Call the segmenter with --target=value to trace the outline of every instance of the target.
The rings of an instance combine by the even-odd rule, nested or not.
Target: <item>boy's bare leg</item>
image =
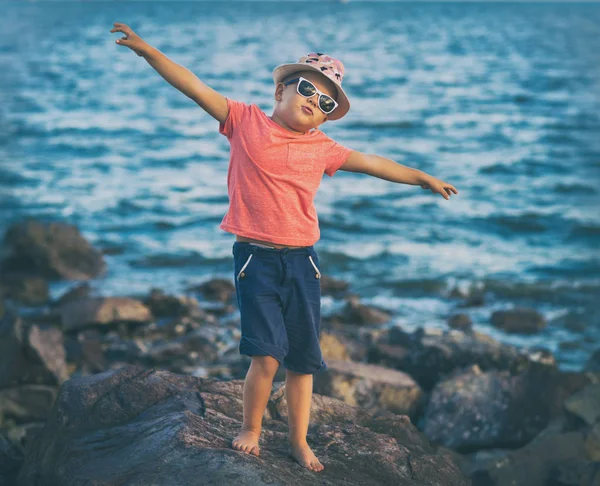
[[[259,456],[259,439],[261,431],[262,419],[272,388],[272,384],[274,376],[277,371],[279,364],[277,360],[271,356],[252,356],[252,361],[244,381],[243,390],[243,424],[240,432],[232,442],[232,447],[237,450]]]
[[[301,465],[310,470],[316,472],[323,470],[324,468],[309,446],[306,439],[308,428],[312,398],[313,380],[312,374],[303,374],[294,372],[290,370],[286,370],[286,383],[285,390],[288,407],[288,412],[290,453]]]

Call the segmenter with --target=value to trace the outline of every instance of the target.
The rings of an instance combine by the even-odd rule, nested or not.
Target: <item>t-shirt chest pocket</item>
[[[286,166],[291,172],[300,173],[309,173],[315,171],[316,161],[316,156],[313,151],[307,151],[305,144],[293,143],[287,143]]]

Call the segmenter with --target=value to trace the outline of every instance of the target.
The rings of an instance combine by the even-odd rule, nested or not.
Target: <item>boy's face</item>
[[[300,95],[297,91],[297,82],[286,86],[282,83],[277,84],[275,94],[276,104],[273,117],[278,117],[290,129],[297,132],[304,133],[324,123],[327,119],[327,115],[320,110],[318,106],[318,94],[310,98],[306,98]],[[289,77],[285,80],[293,79],[301,76],[308,80],[315,85],[317,89],[329,95],[335,100],[337,97],[337,91],[332,81],[328,81],[323,75],[313,71],[300,71]],[[312,113],[305,109],[308,107]]]

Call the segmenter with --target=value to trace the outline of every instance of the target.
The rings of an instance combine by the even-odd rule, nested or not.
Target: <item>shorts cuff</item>
[[[281,366],[285,353],[275,345],[250,338],[242,337],[240,341],[239,350],[240,354],[252,356],[253,355],[263,356],[268,355],[276,359]]]
[[[292,366],[284,365],[286,369],[290,369],[289,370],[297,373],[308,374],[314,374],[325,371],[328,368],[326,362],[323,360],[321,364],[318,368],[311,371],[312,370],[305,370]]]

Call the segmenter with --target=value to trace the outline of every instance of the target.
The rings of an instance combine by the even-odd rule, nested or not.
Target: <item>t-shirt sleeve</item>
[[[326,159],[325,168],[324,172],[331,178],[337,170],[344,164],[353,150],[338,143],[330,139],[329,146],[325,149]]]
[[[249,106],[243,102],[230,99],[231,98],[227,98],[228,115],[225,121],[219,124],[219,133],[226,136],[229,140],[232,136],[237,126],[238,127],[247,111],[249,110]]]

